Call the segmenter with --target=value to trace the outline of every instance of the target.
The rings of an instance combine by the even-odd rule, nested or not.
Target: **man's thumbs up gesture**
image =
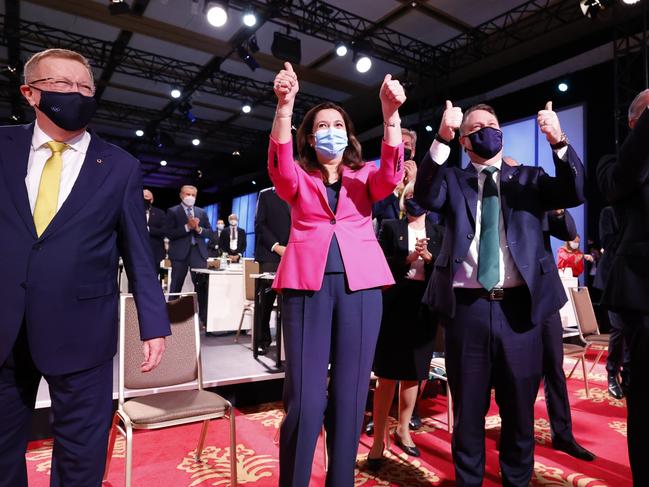
[[[446,106],[443,114],[438,133],[439,137],[449,142],[455,137],[455,133],[459,130],[462,122],[463,114],[460,107],[454,107],[450,100],[446,100]]]
[[[557,114],[553,110],[552,101],[548,101],[544,109],[538,112],[537,120],[541,131],[546,137],[546,138],[551,145],[556,144],[562,140],[562,131]]]

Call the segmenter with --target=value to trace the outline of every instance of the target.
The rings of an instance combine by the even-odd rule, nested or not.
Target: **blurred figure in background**
[[[208,256],[213,258],[216,257],[220,257],[222,253],[220,246],[220,236],[223,231],[225,227],[224,219],[218,219],[217,221],[216,230],[210,238],[207,244],[208,248]]]
[[[580,237],[578,234],[573,240],[565,242],[564,246],[558,250],[558,257],[557,266],[560,271],[567,268],[571,269],[573,277],[577,277],[583,273],[584,269],[584,260],[591,262],[593,261],[593,257],[589,254],[585,254],[579,249],[580,241]]]
[[[144,189],[143,194],[145,207],[146,217],[154,263],[154,268],[156,275],[160,275],[160,262],[165,258],[166,254],[164,239],[165,235],[166,212],[159,208],[153,206],[154,198],[153,194],[149,189]]]
[[[231,214],[228,218],[229,227],[222,232],[220,238],[219,243],[220,251],[229,255],[232,262],[239,262],[245,252],[247,247],[246,236],[246,232],[238,226],[238,216],[235,214]]]

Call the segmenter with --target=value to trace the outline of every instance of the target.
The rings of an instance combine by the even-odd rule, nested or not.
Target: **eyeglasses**
[[[93,96],[95,92],[95,87],[84,83],[76,82],[62,78],[57,78],[49,77],[32,81],[29,85],[37,83],[46,83],[53,91],[62,92],[70,92],[77,91],[85,96]]]

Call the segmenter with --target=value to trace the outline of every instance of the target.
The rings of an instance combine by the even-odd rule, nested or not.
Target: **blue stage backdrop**
[[[203,207],[207,214],[213,231],[216,231],[216,227],[219,216],[219,203],[214,204]]]
[[[247,242],[247,246],[244,257],[254,257],[255,239],[255,218],[258,194],[256,192],[237,197],[233,199],[232,208],[232,213],[233,213],[239,216],[239,227],[246,231]]]

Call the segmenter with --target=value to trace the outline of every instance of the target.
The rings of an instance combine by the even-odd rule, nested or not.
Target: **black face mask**
[[[407,214],[414,217],[418,217],[426,213],[426,210],[417,203],[414,198],[409,198],[404,201],[405,210]]]
[[[412,150],[407,148],[404,148],[404,161],[412,160]]]
[[[472,152],[484,159],[490,159],[500,152],[502,149],[502,133],[500,130],[490,127],[483,127],[482,129],[467,135],[472,145]]]
[[[69,92],[65,93],[59,92],[45,91],[31,86],[29,87],[41,90],[41,97],[38,109],[42,112],[56,125],[62,129],[69,131],[76,131],[86,127],[92,118],[97,108],[97,103],[95,98],[90,96],[85,96],[77,92]]]

